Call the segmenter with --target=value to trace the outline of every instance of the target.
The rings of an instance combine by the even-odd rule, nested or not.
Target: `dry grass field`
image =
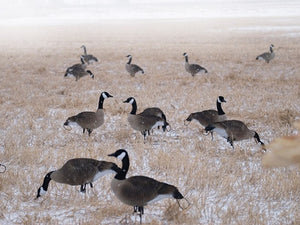
[[[235,150],[222,138],[215,135],[214,140],[202,134],[200,124],[193,122],[187,127],[183,122],[191,112],[214,108],[217,97],[222,94],[227,101],[223,106],[228,118],[242,120],[252,129],[257,131],[262,141],[267,144],[277,137],[294,134],[297,130],[291,125],[300,117],[300,47],[299,18],[229,19],[123,21],[109,21],[94,25],[33,27],[2,27],[0,41],[1,73],[0,106],[1,118],[0,163],[5,164],[8,170],[0,175],[0,224],[132,224],[139,221],[133,214],[132,207],[122,204],[110,191],[111,174],[95,182],[93,189],[88,188],[86,194],[81,194],[78,186],[70,186],[51,181],[47,194],[35,200],[37,190],[47,172],[60,168],[69,158],[84,157],[120,162],[106,155],[124,147],[129,152],[131,163],[128,176],[141,174],[175,185],[192,204],[186,209],[180,210],[175,200],[164,200],[145,207],[144,224],[241,224],[245,225],[262,224],[276,225],[283,224],[300,224],[300,171],[298,166],[270,169],[263,168],[261,162],[264,153],[259,145],[252,139],[235,143]],[[164,134],[161,130],[155,130],[145,143],[141,134],[131,129],[127,121],[131,106],[122,102],[131,95],[136,98],[139,112],[149,106],[158,106],[164,111],[172,129]],[[96,111],[99,95],[105,90],[115,97],[104,101],[105,121],[103,126],[93,131],[90,137],[78,127],[68,131],[63,128],[63,124],[68,117],[86,110]],[[99,62],[89,66],[96,78],[85,77],[77,81],[63,77],[67,67],[79,62],[82,44],[86,45],[88,52],[98,57]],[[208,73],[191,76],[184,71],[184,52],[189,53],[190,62],[199,64],[208,69]],[[139,74],[132,78],[124,69],[128,54],[133,55],[133,63],[140,65],[145,71],[145,75]],[[268,50],[271,43],[275,45],[275,59],[269,63],[255,60],[256,56]]]

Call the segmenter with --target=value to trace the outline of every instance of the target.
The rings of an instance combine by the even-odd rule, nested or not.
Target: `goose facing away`
[[[116,164],[111,162],[101,161],[89,158],[75,158],[67,161],[60,169],[47,173],[44,179],[42,186],[38,188],[37,194],[37,198],[47,193],[49,182],[53,180],[59,183],[62,183],[74,186],[77,185],[81,185],[80,191],[85,193],[86,189],[86,185],[89,184],[93,187],[92,183],[106,174],[111,173],[115,173],[119,170]]]
[[[217,133],[221,136],[225,138],[229,142],[232,147],[233,148],[234,148],[233,143],[235,141],[239,141],[247,139],[254,138],[256,142],[260,143],[264,150],[264,143],[261,141],[259,136],[257,132],[253,130],[250,130],[242,121],[236,120],[225,120],[225,121],[213,123],[205,127],[205,131],[207,132],[211,132],[212,131]]]
[[[83,48],[84,54],[82,56],[84,61],[89,64],[94,62],[98,62],[98,60],[94,55],[88,54],[87,55],[86,47],[87,46],[83,45],[80,47]]]
[[[275,54],[273,49],[274,45],[272,43],[270,46],[270,52],[267,52],[263,53],[260,55],[256,57],[256,60],[262,59],[266,61],[268,64],[275,56]]]
[[[226,101],[224,97],[223,96],[219,96],[217,99],[216,103],[217,107],[217,111],[212,109],[199,112],[191,113],[188,117],[184,122],[185,125],[188,125],[192,120],[196,120],[197,121],[204,127],[205,127],[216,122],[220,122],[226,120],[227,118],[225,112],[223,111],[221,103],[223,102],[225,103]],[[214,134],[212,133],[211,133],[212,135]]]
[[[151,108],[146,108],[143,112],[139,113],[142,115],[149,116],[155,116],[160,118],[164,121],[164,125],[162,127],[163,131],[165,132],[166,129],[169,124],[167,121],[166,117],[164,113],[160,108],[156,107],[149,107]],[[158,127],[159,129],[159,126]]]
[[[133,129],[141,132],[144,137],[145,140],[147,133],[153,129],[159,126],[164,126],[165,124],[164,120],[161,118],[157,116],[153,115],[146,115],[142,113],[138,114],[136,114],[137,109],[137,105],[136,101],[133,97],[129,97],[128,99],[123,102],[124,103],[128,103],[132,105],[132,109],[129,115],[128,116],[128,121],[130,125]]]
[[[123,149],[120,149],[115,152],[108,155],[122,160],[122,168],[115,176],[111,183],[111,187],[113,192],[120,201],[126,204],[134,207],[134,212],[138,211],[140,218],[140,223],[144,212],[144,206],[155,202],[165,198],[173,198],[177,200],[185,198],[183,196],[175,186],[162,182],[160,182],[152,178],[144,176],[134,176],[127,178],[126,177],[129,167],[129,157],[127,151]]]
[[[86,128],[87,130],[89,135],[89,137],[93,130],[101,126],[104,122],[104,114],[103,107],[104,99],[112,97],[114,97],[107,92],[102,92],[100,95],[99,99],[98,108],[96,112],[86,111],[80,113],[74,116],[69,117],[64,124],[64,126],[77,125],[79,125],[83,130],[83,134],[85,131]]]
[[[183,53],[183,55],[185,58],[185,70],[193,76],[196,76],[194,75],[201,71],[205,71],[205,73],[209,72],[203,67],[197,64],[189,64],[188,58],[188,54],[187,53]]]
[[[86,70],[86,64],[84,62],[83,57],[81,57],[81,64],[76,64],[68,68],[67,69],[65,73],[64,77],[75,77],[76,81],[77,81],[81,78],[87,75],[92,76],[90,77],[94,79],[94,75],[90,70]]]
[[[134,77],[136,73],[140,71],[143,75],[144,74],[144,70],[142,68],[135,64],[131,64],[132,58],[132,56],[131,55],[127,55],[127,58],[129,58],[129,60],[126,65],[125,67],[128,73],[133,77]]]

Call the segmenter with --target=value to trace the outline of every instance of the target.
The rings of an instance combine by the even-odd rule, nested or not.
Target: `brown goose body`
[[[219,96],[217,99],[216,103],[217,107],[217,110],[209,109],[211,110],[206,110],[199,112],[191,113],[185,121],[191,122],[190,121],[194,120],[198,121],[201,125],[205,127],[212,123],[219,122],[223,121],[227,119],[227,117],[224,111],[223,111],[221,103],[226,101],[223,96]]]
[[[129,97],[128,99],[123,102],[125,103],[129,103],[132,105],[132,109],[129,115],[128,116],[128,121],[131,127],[135,130],[139,131],[146,137],[147,132],[159,126],[164,126],[164,120],[161,118],[154,115],[146,115],[142,113],[138,114],[136,114],[137,109],[137,105],[135,100],[133,97]]]
[[[88,75],[92,77],[90,78],[94,78],[94,77],[93,73],[89,70],[86,70],[86,64],[84,62],[83,57],[81,57],[81,64],[76,64],[68,68],[65,73],[64,77],[75,77],[76,81],[77,81],[81,78]]]
[[[274,45],[272,43],[270,47],[270,52],[267,52],[263,53],[260,55],[256,57],[256,60],[262,59],[266,61],[265,62],[269,63],[275,56],[274,50],[273,49]]]
[[[247,139],[253,138],[263,146],[264,146],[264,143],[260,140],[259,136],[256,131],[252,130],[249,129],[242,121],[236,120],[225,120],[227,121],[218,122],[208,125],[205,129],[208,133],[208,131],[212,131],[217,133],[221,136],[225,138],[231,145],[233,148],[233,142],[235,141],[239,141]]]
[[[98,179],[108,173],[115,173],[117,169],[117,165],[111,162],[101,161],[89,158],[75,158],[66,162],[60,169],[50,172],[45,176],[43,184],[38,190],[37,198],[46,193],[48,189],[49,182],[52,180],[57,181],[55,182],[71,185],[81,185],[81,192],[85,192],[86,188],[86,184],[91,184]]]
[[[144,74],[144,70],[142,68],[135,64],[131,64],[132,58],[132,56],[130,55],[126,56],[130,59],[129,60],[125,66],[127,72],[133,77],[134,77],[136,73],[140,71],[143,75]]]
[[[204,71],[206,73],[208,72],[205,68],[197,64],[190,64],[188,60],[188,55],[187,53],[183,53],[183,56],[185,56],[185,70],[193,76],[201,71]]]
[[[128,205],[133,206],[135,211],[138,210],[140,213],[140,217],[142,217],[144,206],[155,202],[165,198],[183,199],[183,196],[175,186],[162,182],[156,180],[152,178],[144,176],[133,176],[126,179],[126,175],[128,171],[129,167],[129,157],[127,151],[123,149],[120,149],[115,152],[109,155],[117,158],[122,160],[122,169],[118,171],[111,183],[111,187],[113,192],[120,201]]]
[[[67,126],[78,125],[83,129],[83,133],[84,133],[86,128],[90,136],[93,130],[101,126],[104,122],[104,118],[103,103],[105,98],[114,97],[109,94],[110,93],[104,92],[102,92],[99,98],[98,109],[94,112],[88,111],[82,112],[74,116],[69,117],[64,124],[64,126]]]
[[[141,115],[150,116],[155,116],[160,118],[164,121],[164,125],[162,127],[164,132],[166,129],[166,127],[170,124],[167,121],[166,117],[164,113],[160,108],[156,107],[152,107],[144,109],[144,111],[140,113]]]

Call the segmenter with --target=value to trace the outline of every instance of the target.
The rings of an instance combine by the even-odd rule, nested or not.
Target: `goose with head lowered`
[[[140,73],[144,74],[144,70],[142,68],[135,64],[131,64],[132,58],[132,56],[131,55],[127,55],[127,58],[129,58],[128,62],[127,62],[125,67],[128,73],[133,77],[134,77],[137,72],[142,72]]]
[[[247,139],[254,138],[256,142],[260,143],[261,144],[263,149],[265,150],[265,147],[263,142],[261,141],[259,136],[257,132],[253,130],[250,130],[242,121],[236,120],[225,120],[227,121],[218,122],[210,124],[209,125],[205,127],[205,131],[208,132],[215,132],[226,139],[234,149],[233,141],[238,141],[245,140]]]
[[[162,127],[163,131],[165,132],[168,126],[170,126],[168,122],[167,121],[165,113],[158,107],[152,107],[144,109],[144,111],[140,113],[141,115],[150,116],[154,116],[159,117],[164,121],[164,125]],[[160,128],[158,125],[158,129]]]
[[[133,129],[141,132],[145,139],[148,131],[148,135],[153,128],[155,128],[159,126],[165,126],[166,124],[163,118],[157,116],[152,114],[150,115],[146,113],[144,113],[136,114],[137,109],[137,105],[136,100],[132,97],[127,98],[123,103],[128,103],[132,105],[132,109],[129,115],[128,116],[128,121],[130,125]]]
[[[270,51],[268,52],[262,53],[262,54],[257,56],[256,59],[257,60],[261,60],[259,59],[265,60],[265,62],[269,63],[275,56],[274,50],[273,49],[274,45],[272,43],[270,46]]]
[[[127,151],[123,149],[120,149],[115,152],[108,155],[122,160],[122,168],[115,176],[111,183],[111,187],[113,192],[120,201],[126,204],[134,207],[134,212],[138,212],[140,216],[140,222],[142,219],[142,215],[144,212],[144,206],[155,202],[165,198],[173,198],[177,200],[180,207],[179,200],[184,199],[189,203],[179,191],[177,187],[163,182],[158,181],[152,178],[144,176],[133,176],[126,178],[127,173],[129,168],[129,157]]]
[[[98,62],[98,60],[94,55],[88,54],[87,53],[86,47],[87,46],[83,45],[80,47],[83,48],[84,54],[82,56],[84,61],[89,64],[94,62]]]
[[[77,81],[81,78],[88,75],[92,78],[94,79],[94,75],[90,70],[86,70],[86,65],[83,59],[83,57],[81,57],[81,64],[76,64],[68,68],[67,69],[65,73],[64,77],[75,77],[76,81]]]
[[[44,180],[42,186],[38,188],[37,197],[38,198],[47,193],[50,180],[53,180],[57,182],[75,186],[76,185],[81,185],[80,191],[85,193],[86,189],[86,185],[89,184],[93,188],[92,182],[94,182],[103,176],[109,173],[115,173],[120,170],[115,163],[103,161],[99,161],[94,159],[88,158],[75,158],[67,161],[60,169],[50,172],[45,175]]]
[[[203,71],[206,73],[208,72],[205,68],[197,64],[190,64],[188,60],[188,55],[187,53],[183,53],[183,55],[185,58],[185,70],[193,76],[196,76],[194,75],[200,72]]]
[[[83,133],[87,130],[89,135],[89,137],[93,130],[101,126],[104,122],[104,115],[103,104],[105,99],[107,98],[114,97],[107,92],[102,92],[100,95],[98,104],[98,108],[96,112],[86,111],[80,113],[74,116],[69,117],[64,124],[65,128],[72,125],[78,125],[83,129]]]
[[[222,108],[222,102],[226,102],[225,98],[222,96],[218,96],[216,103],[217,109],[218,110],[209,109],[211,110],[206,110],[199,112],[191,113],[188,117],[184,122],[185,125],[187,125],[192,121],[194,120],[199,122],[204,128],[210,124],[223,121],[227,119],[226,115]]]

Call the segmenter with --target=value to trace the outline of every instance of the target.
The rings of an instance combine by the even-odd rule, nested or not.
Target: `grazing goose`
[[[65,74],[64,77],[75,77],[77,82],[80,78],[81,78],[87,75],[90,75],[93,79],[94,77],[93,73],[89,70],[86,70],[86,64],[84,62],[83,57],[81,57],[81,64],[76,64],[68,68],[67,69]]]
[[[138,65],[132,64],[131,65],[132,57],[131,55],[127,55],[127,56],[129,59],[129,60],[126,65],[126,69],[129,74],[133,77],[134,77],[137,72],[141,71],[142,74],[144,74],[144,70],[140,67]]]
[[[156,107],[150,107],[152,108],[147,108],[141,113],[140,113],[141,115],[150,116],[155,116],[160,118],[164,121],[164,125],[162,127],[163,131],[165,132],[166,129],[169,124],[166,119],[166,117],[164,113],[160,108]],[[159,129],[159,126],[158,127]]]
[[[87,54],[86,47],[87,46],[83,45],[80,47],[83,48],[84,52],[84,54],[82,56],[84,61],[89,64],[94,62],[98,62],[98,59],[94,56],[90,54]]]
[[[275,56],[275,54],[273,50],[274,45],[272,43],[270,46],[270,52],[266,52],[256,57],[256,60],[262,59],[266,61],[268,64]]]
[[[137,105],[136,101],[133,97],[129,97],[128,99],[123,102],[124,103],[129,103],[132,105],[132,109],[129,115],[128,116],[128,121],[130,125],[133,129],[141,132],[145,140],[147,132],[149,133],[150,130],[159,126],[165,126],[165,121],[161,118],[157,116],[153,115],[147,115],[140,113],[141,114],[136,114],[137,109]]]
[[[94,159],[88,158],[73,158],[75,159],[68,160],[60,169],[47,173],[44,179],[42,186],[38,190],[37,194],[37,198],[47,193],[49,182],[53,180],[59,183],[69,184],[74,186],[77,185],[81,185],[80,191],[85,193],[86,189],[86,185],[88,184],[92,187],[92,183],[106,174],[111,173],[116,173],[120,170],[115,163],[103,161],[99,161]]]
[[[227,140],[234,149],[233,142],[235,141],[239,141],[247,139],[254,138],[257,142],[261,144],[264,149],[264,143],[260,140],[259,136],[256,131],[248,129],[248,128],[242,121],[236,120],[225,120],[227,121],[213,123],[205,127],[205,131],[208,132],[214,131]]]
[[[111,183],[112,190],[118,199],[122,202],[126,204],[134,207],[134,212],[138,211],[140,216],[140,223],[142,220],[142,215],[144,212],[144,206],[155,202],[160,200],[164,198],[174,198],[178,201],[185,198],[183,196],[175,186],[167,184],[145,176],[134,176],[127,178],[126,177],[129,167],[129,157],[127,151],[123,149],[119,149],[114,153],[108,155],[122,160],[122,168],[115,176]]]
[[[79,125],[82,129],[83,127],[83,134],[85,131],[86,128],[87,130],[89,135],[89,137],[93,130],[101,126],[104,122],[104,114],[103,107],[104,99],[114,96],[111,95],[107,92],[102,92],[100,95],[99,99],[98,108],[96,112],[87,111],[83,112],[80,113],[74,116],[68,118],[64,124],[64,126],[77,125]]]
[[[200,66],[201,65],[195,64],[189,64],[188,58],[188,54],[187,53],[183,53],[183,55],[185,58],[185,67],[186,71],[192,75],[193,76],[199,72],[203,70],[206,74],[208,72],[205,68]]]
[[[219,96],[217,99],[216,103],[217,107],[217,111],[212,109],[199,112],[191,113],[188,117],[184,122],[185,125],[188,125],[192,120],[196,120],[197,121],[204,127],[208,126],[210,124],[223,121],[227,119],[226,115],[222,108],[221,103],[226,101],[223,96]],[[212,137],[213,137],[213,133],[211,132]]]

